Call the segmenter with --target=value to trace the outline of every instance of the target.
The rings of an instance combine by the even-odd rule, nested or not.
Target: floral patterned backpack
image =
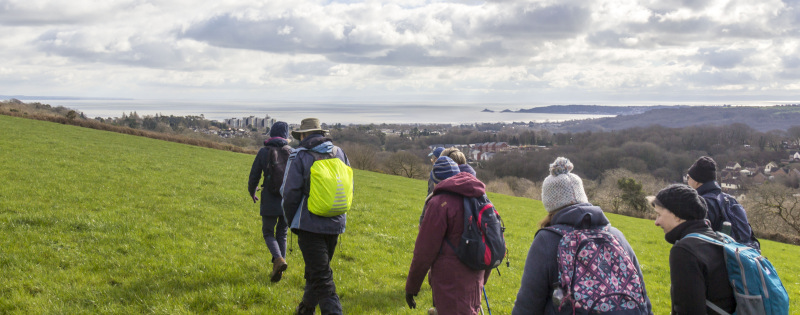
[[[571,307],[576,313],[600,313],[639,310],[641,314],[647,314],[641,277],[630,256],[615,237],[609,231],[609,226],[593,229],[577,229],[564,225],[556,225],[544,228],[562,236],[558,246],[559,281],[553,293],[554,297],[553,303],[560,312],[563,307]]]

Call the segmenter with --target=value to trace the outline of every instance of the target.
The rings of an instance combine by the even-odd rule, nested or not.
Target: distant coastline
[[[618,106],[596,105],[549,105],[549,106],[520,109],[515,111],[508,109],[501,110],[501,113],[528,113],[551,114],[570,114],[593,115],[612,115],[610,116],[640,114],[650,110],[666,108],[676,108],[689,107],[689,105],[663,105],[641,106]],[[496,112],[485,108],[482,112]]]

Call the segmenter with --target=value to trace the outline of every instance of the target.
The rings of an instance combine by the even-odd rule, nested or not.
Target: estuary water
[[[513,112],[500,112],[505,109],[515,110],[534,107],[482,104],[339,104],[237,101],[223,101],[129,100],[85,100],[81,99],[55,100],[24,100],[28,102],[36,101],[54,106],[63,106],[83,113],[90,118],[100,117],[104,118],[117,117],[134,112],[141,116],[150,115],[203,116],[207,119],[221,121],[228,118],[239,118],[252,116],[261,117],[266,116],[291,123],[299,123],[303,118],[316,117],[329,124],[340,123],[344,124],[395,123],[407,124],[418,123],[461,124],[499,122],[549,122],[606,117],[608,115],[519,113]],[[485,108],[496,112],[482,112]]]

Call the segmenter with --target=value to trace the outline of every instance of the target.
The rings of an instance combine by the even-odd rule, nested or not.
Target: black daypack
[[[268,161],[265,170],[265,178],[264,183],[265,189],[273,195],[280,196],[281,192],[280,190],[282,185],[288,159],[293,149],[288,145],[281,146],[283,147],[268,146]]]
[[[499,214],[486,195],[479,197],[464,197],[464,229],[459,243],[456,247],[446,238],[447,244],[455,251],[457,256],[462,263],[474,270],[490,270],[500,265],[507,252],[504,236],[505,228]]]
[[[726,193],[722,193],[715,195],[711,193],[703,195],[705,199],[716,203],[721,212],[718,214],[719,223],[715,223],[720,226],[711,226],[714,231],[722,231],[723,222],[729,222],[731,225],[731,237],[737,242],[756,249],[760,251],[760,243],[756,238],[747,218],[746,212],[742,205],[733,197]],[[716,225],[713,221],[711,225]]]

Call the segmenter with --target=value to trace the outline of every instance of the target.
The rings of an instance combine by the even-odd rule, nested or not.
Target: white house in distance
[[[800,151],[794,151],[796,152],[791,152],[789,159],[791,161],[800,161]]]
[[[742,168],[740,164],[736,162],[730,162],[726,165],[726,169],[731,170],[737,170]]]

